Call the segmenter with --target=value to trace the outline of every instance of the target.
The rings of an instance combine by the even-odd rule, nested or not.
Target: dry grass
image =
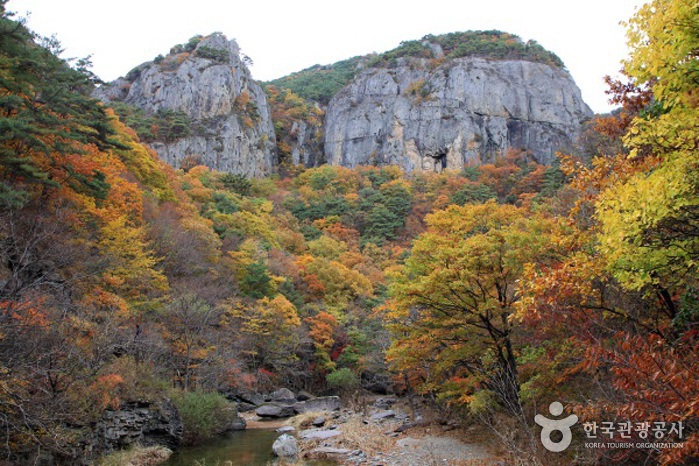
[[[295,416],[289,420],[287,424],[294,426],[298,430],[306,429],[311,427],[314,420],[319,417],[323,417],[328,420],[332,418],[331,413],[324,411],[309,411]]]
[[[154,466],[163,462],[169,458],[173,452],[167,448],[160,446],[147,447],[135,446],[128,449],[112,453],[102,458],[98,462],[98,466]]]
[[[394,438],[385,434],[386,432],[395,430],[398,424],[392,423],[375,424],[371,423],[365,425],[360,417],[353,417],[346,423],[342,424],[339,428],[342,432],[341,440],[339,443],[342,448],[353,450],[360,450],[364,452],[369,456],[373,456],[380,452],[386,453],[391,451],[396,448],[396,442]]]

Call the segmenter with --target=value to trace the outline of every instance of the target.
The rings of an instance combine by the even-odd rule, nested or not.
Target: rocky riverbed
[[[477,432],[464,430],[453,424],[443,421],[427,421],[418,414],[412,414],[404,401],[394,397],[374,397],[361,406],[341,407],[330,410],[307,411],[284,420],[278,419],[273,422],[281,436],[274,448],[280,456],[288,455],[287,460],[329,459],[344,465],[399,466],[428,465],[496,465],[502,463],[492,449]],[[244,415],[250,427],[271,427],[270,422],[250,411]]]

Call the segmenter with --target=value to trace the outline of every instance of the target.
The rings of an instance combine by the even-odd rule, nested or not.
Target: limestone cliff
[[[326,113],[324,150],[327,163],[351,167],[362,164],[393,164],[401,166],[407,171],[422,169],[460,168],[466,163],[486,163],[511,148],[526,149],[541,163],[551,163],[556,151],[569,149],[579,137],[582,122],[592,116],[572,78],[555,56],[543,54],[540,46],[513,42],[521,56],[506,55],[496,59],[486,56],[446,56],[439,43],[429,41],[405,43],[400,47],[409,51],[418,51],[411,56],[392,56],[393,51],[385,55],[391,59],[374,60],[380,66],[368,66],[354,76],[351,82],[330,100]],[[531,50],[538,54],[531,59]]]
[[[240,50],[235,41],[228,41],[222,34],[214,34],[207,37],[194,37],[188,44],[174,47],[167,57],[159,57],[134,69],[125,77],[97,89],[94,96],[105,102],[121,102],[141,109],[149,116],[182,115],[182,121],[169,132],[157,131],[149,142],[163,160],[178,168],[184,163],[200,162],[216,170],[258,177],[274,172],[277,163],[275,151],[275,136],[268,103],[263,90],[251,77],[249,71],[240,56]]]

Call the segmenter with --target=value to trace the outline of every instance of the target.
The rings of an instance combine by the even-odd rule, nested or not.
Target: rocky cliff
[[[556,151],[570,148],[579,137],[582,122],[593,115],[582,99],[579,90],[566,70],[558,64],[521,58],[511,59],[507,57],[496,59],[481,56],[445,57],[438,43],[423,42],[417,50],[427,51],[429,58],[418,56],[393,57],[388,66],[369,66],[357,74],[352,81],[331,99],[326,112],[324,149],[327,163],[351,167],[363,164],[393,164],[401,166],[407,171],[418,169],[440,170],[444,168],[460,168],[466,163],[484,163],[512,148],[529,150],[538,162],[550,164]]]
[[[94,96],[107,103],[120,102],[142,109],[145,115],[167,123],[161,123],[148,142],[158,153],[162,159],[176,167],[186,164],[201,163],[217,170],[257,177],[266,175],[274,171],[277,163],[275,151],[275,136],[268,103],[262,88],[251,77],[249,71],[240,56],[240,50],[235,41],[228,41],[222,34],[213,34],[207,37],[194,37],[186,44],[174,47],[166,58],[161,56],[134,69],[125,77],[97,89]]]

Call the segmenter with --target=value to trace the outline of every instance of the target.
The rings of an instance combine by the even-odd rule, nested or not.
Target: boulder
[[[325,425],[326,421],[325,417],[319,416],[314,419],[311,424],[315,427],[321,427]]]
[[[385,410],[372,414],[374,415],[371,415],[370,419],[375,421],[390,418],[396,417],[396,413],[392,410]]]
[[[275,455],[281,458],[295,458],[298,454],[298,444],[296,438],[288,434],[282,434],[274,443],[272,447],[273,451]]]
[[[235,393],[234,398],[240,402],[249,404],[250,405],[258,406],[264,404],[266,400],[262,394],[255,392],[240,392],[236,394]],[[243,411],[242,410],[239,406],[239,410]]]
[[[406,422],[401,425],[394,430],[395,433],[401,433],[406,431],[419,425],[418,423],[412,422]]]
[[[317,397],[309,400],[298,402],[293,405],[294,410],[299,414],[307,412],[318,411],[332,411],[339,410],[341,406],[340,398],[336,396],[326,396],[322,397]]]
[[[237,405],[238,412],[246,412],[251,411],[257,408],[258,405],[248,403],[244,402],[238,402]]]
[[[292,391],[287,388],[281,388],[271,393],[269,397],[271,401],[275,402],[288,403],[292,403],[296,401],[296,397]]]
[[[305,440],[314,439],[318,439],[322,440],[338,436],[342,433],[338,430],[329,430],[312,429],[308,430],[300,432],[300,437]]]
[[[281,418],[290,417],[296,414],[295,408],[290,405],[284,405],[276,403],[267,403],[255,409],[255,413],[260,417],[273,418]]]
[[[311,394],[305,391],[302,390],[297,393],[296,398],[297,401],[306,401],[311,399],[314,398]]]
[[[353,450],[330,447],[319,447],[311,450],[311,455],[326,456],[346,456],[350,455],[354,453]]]

